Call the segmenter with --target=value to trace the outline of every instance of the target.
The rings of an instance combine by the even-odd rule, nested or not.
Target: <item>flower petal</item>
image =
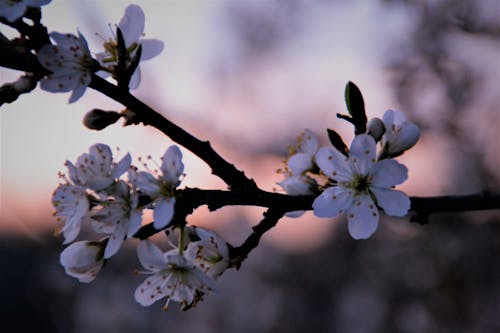
[[[328,147],[323,147],[315,154],[316,163],[320,168],[323,173],[330,178],[339,181],[347,181],[351,180],[352,176],[352,172],[346,160],[346,157],[339,152]]]
[[[134,294],[134,297],[137,302],[143,306],[148,306],[160,299],[167,296],[162,290],[162,286],[168,282],[169,278],[169,274],[166,272],[161,274],[155,274],[149,277],[140,285],[139,285]]]
[[[137,42],[143,33],[145,24],[145,16],[143,10],[139,6],[131,4],[125,9],[125,13],[119,22],[118,26],[122,32],[125,42],[126,46],[128,47],[132,44]]]
[[[139,60],[143,61],[148,60],[156,56],[161,53],[164,48],[164,45],[163,41],[156,39],[143,39],[139,40],[139,42],[142,46],[141,59]]]
[[[378,205],[383,208],[385,213],[390,216],[405,216],[410,208],[411,204],[410,200],[404,192],[396,190],[373,187],[370,190],[376,197]]]
[[[157,230],[162,229],[167,226],[167,225],[171,220],[174,214],[175,203],[176,201],[174,197],[170,198],[160,198],[154,202],[154,211],[153,213],[154,221],[153,225]]]
[[[312,168],[313,167],[312,156],[312,155],[305,153],[298,153],[294,155],[293,155],[288,159],[287,164],[288,168],[289,168],[293,175],[299,175]]]
[[[140,67],[137,67],[133,74],[132,74],[131,78],[129,82],[129,89],[133,90],[138,88],[137,87],[139,86],[141,78],[141,74]]]
[[[165,258],[161,249],[157,247],[154,243],[147,239],[139,242],[137,249],[137,253],[139,260],[144,268],[151,271],[155,272],[165,268],[167,264]]]
[[[362,175],[366,175],[370,167],[375,163],[376,151],[376,145],[375,141],[372,136],[365,134],[361,134],[356,136],[353,140],[351,144],[349,155],[349,159],[352,163],[353,170],[357,173]]]
[[[124,241],[126,236],[126,232],[125,223],[121,222],[115,226],[115,229],[113,233],[110,237],[107,243],[104,254],[104,258],[108,259],[109,258],[117,253]]]
[[[127,153],[114,167],[112,173],[112,177],[115,178],[119,178],[122,174],[128,170],[131,164],[131,157],[129,153]]]
[[[355,239],[367,239],[375,232],[378,226],[379,218],[379,212],[369,195],[363,195],[356,198],[354,205],[347,211],[348,223],[348,229],[351,236]]]
[[[142,211],[138,210],[134,210],[130,212],[130,214],[129,219],[127,225],[127,237],[131,237],[138,231],[141,226],[142,215]]]
[[[354,198],[352,191],[339,186],[334,186],[329,188],[328,188],[320,195],[315,199],[312,206],[314,211],[314,214],[319,217],[336,217],[342,213],[346,210],[353,204]]]
[[[386,159],[377,162],[370,170],[370,172],[373,176],[372,183],[373,186],[381,188],[389,188],[396,185],[403,183],[408,177],[408,171],[406,167],[395,160],[391,159]]]
[[[75,102],[83,96],[86,90],[88,85],[90,82],[90,76],[88,76],[88,82],[85,82],[85,84],[80,84],[73,88],[73,91],[68,101],[70,104]]]
[[[165,179],[171,184],[177,184],[179,178],[182,174],[184,169],[184,165],[182,162],[182,151],[176,146],[174,145],[169,147],[165,153],[162,158],[162,162],[161,169]]]

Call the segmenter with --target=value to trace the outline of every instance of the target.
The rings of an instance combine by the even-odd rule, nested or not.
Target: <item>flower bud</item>
[[[60,256],[60,263],[65,269],[66,274],[76,278],[81,282],[88,283],[94,280],[103,265],[104,261],[103,257],[104,251],[104,242],[79,241],[72,244],[65,249],[63,251]]]
[[[368,125],[368,129],[367,134],[371,135],[375,140],[377,143],[381,139],[386,130],[385,126],[382,120],[376,117],[369,120]]]
[[[114,123],[121,117],[121,114],[114,111],[106,111],[98,109],[93,109],[86,114],[83,120],[83,123],[87,128],[95,130],[101,130]]]
[[[417,125],[412,122],[407,120],[404,114],[400,111],[387,110],[384,115],[383,118],[386,130],[383,140],[384,152],[389,156],[398,156],[416,144],[420,136],[420,131]]]

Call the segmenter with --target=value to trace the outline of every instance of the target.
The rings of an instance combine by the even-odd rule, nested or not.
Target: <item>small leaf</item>
[[[115,73],[119,88],[123,88],[128,89],[128,85],[130,78],[127,80],[126,70],[127,50],[122,32],[117,26],[117,44],[116,48],[117,54],[117,64]]]
[[[353,82],[349,81],[345,89],[345,98],[346,104],[348,111],[352,118],[349,121],[355,125],[355,134],[361,134],[366,132],[366,127],[367,119],[365,111],[364,101],[361,92],[357,86]],[[347,120],[345,117],[340,117],[342,118]]]
[[[327,129],[328,134],[330,141],[335,148],[340,152],[347,157],[349,152],[347,147],[340,136],[337,132],[331,129]]]

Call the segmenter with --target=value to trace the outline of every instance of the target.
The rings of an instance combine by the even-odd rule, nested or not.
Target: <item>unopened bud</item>
[[[369,120],[368,125],[368,129],[367,134],[371,135],[375,140],[376,142],[380,141],[386,130],[385,126],[382,120],[376,117]]]
[[[86,114],[83,120],[83,123],[87,128],[95,130],[101,130],[112,124],[113,124],[122,116],[118,112],[112,111],[106,111],[98,109],[93,109]]]
[[[35,80],[33,76],[27,75],[25,75],[20,77],[17,81],[13,82],[12,84],[15,90],[21,94],[22,93],[26,93],[31,91],[36,87],[37,83],[36,78]]]

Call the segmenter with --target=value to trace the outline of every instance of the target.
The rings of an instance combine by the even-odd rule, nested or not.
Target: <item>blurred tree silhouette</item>
[[[135,332],[139,331],[158,332],[294,332],[495,332],[500,330],[500,265],[500,217],[498,212],[434,215],[429,226],[382,224],[380,231],[368,242],[353,241],[344,229],[332,235],[330,242],[313,251],[299,255],[283,254],[264,244],[252,254],[240,272],[229,271],[220,280],[218,294],[210,296],[197,308],[185,313],[153,311],[141,308],[133,302],[132,291],[142,278],[132,280],[123,267],[135,260],[130,250],[111,263],[92,285],[87,287],[67,278],[57,266],[56,252],[7,240],[3,241],[1,264],[12,273],[1,275],[6,297],[1,298],[2,309],[8,309],[4,324],[8,332]],[[498,48],[500,37],[500,6],[498,1],[462,1],[388,0],[381,2],[388,10],[398,6],[414,25],[404,44],[393,45],[387,64],[396,97],[402,108],[411,113],[426,133],[448,143],[447,158],[454,161],[447,191],[457,193],[499,188],[500,180],[497,128],[500,124],[498,108],[500,101],[499,87],[500,63]],[[229,2],[226,14],[230,16],[231,28],[239,42],[238,71],[244,71],[249,62],[262,60],[302,25],[302,8],[314,5],[303,1],[273,1],[268,5],[251,2]],[[345,221],[339,221],[339,228],[345,228]],[[22,320],[29,315],[35,320]],[[281,223],[302,223],[296,220]]]

